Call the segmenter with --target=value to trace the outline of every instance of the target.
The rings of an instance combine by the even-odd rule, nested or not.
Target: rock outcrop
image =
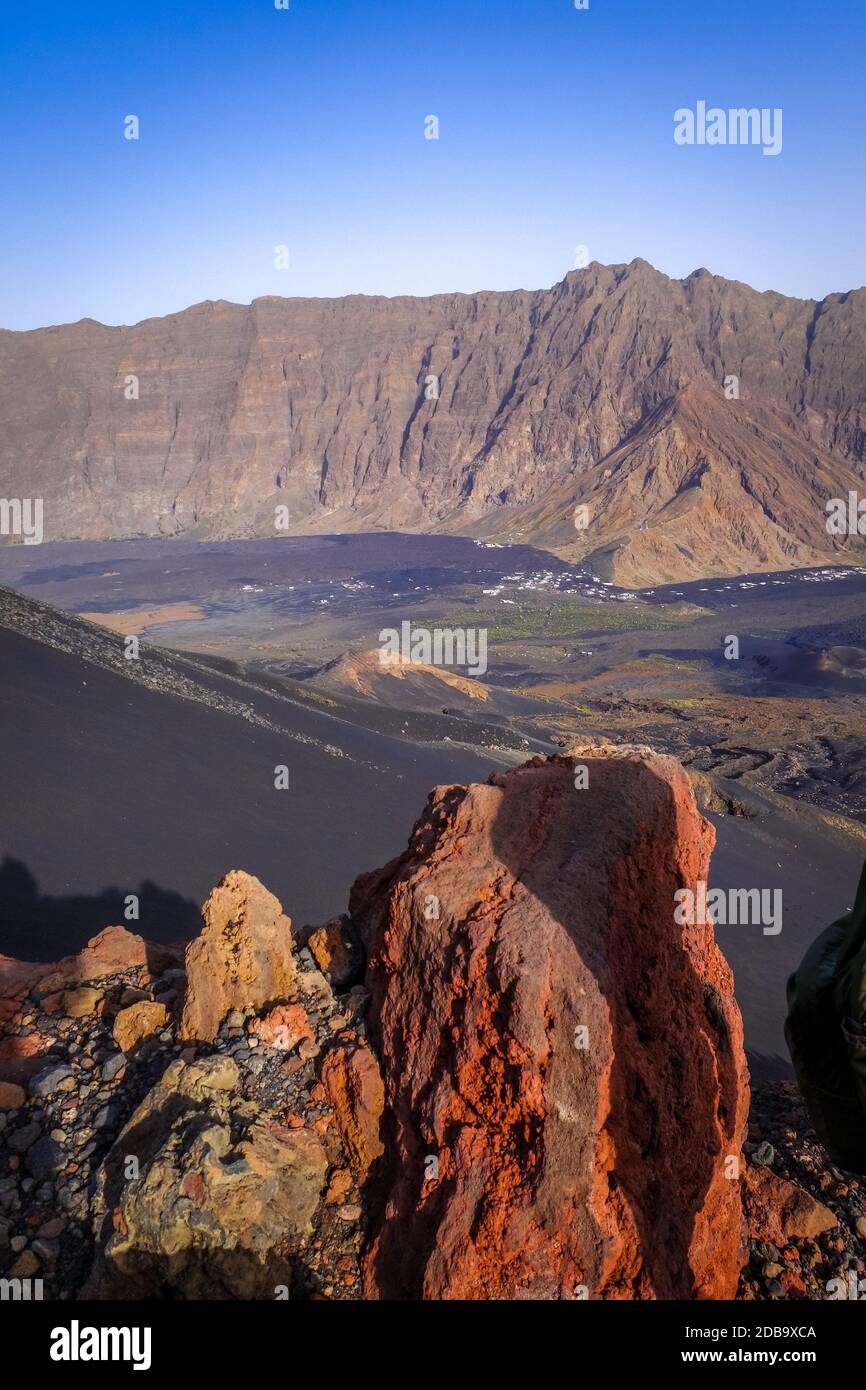
[[[291,1283],[290,1257],[312,1232],[311,1220],[316,1210],[329,1161],[316,1134],[257,1119],[253,1107],[231,1107],[240,1083],[239,1069],[231,1058],[211,1057],[190,1063],[174,1062],[136,1110],[107,1157],[100,1176],[112,1230],[87,1293],[104,1297],[145,1297],[162,1288],[185,1298],[230,1297],[274,1297],[276,1288]]]
[[[216,1037],[222,1020],[231,1009],[243,1009],[249,1005],[258,1007],[287,1000],[295,976],[290,919],[284,915],[280,903],[256,878],[241,871],[232,871],[223,879],[202,907],[203,929],[186,950],[187,985],[180,1025],[180,1036],[187,1041],[212,1042]]]
[[[178,964],[182,958],[182,948],[148,941],[120,926],[112,926],[105,929],[89,940],[83,950],[53,963],[20,961],[6,956],[0,956],[0,1024],[15,1015],[25,995],[38,988],[44,996],[58,995],[58,999],[65,997],[66,987],[79,982],[96,981],[118,972],[139,967],[157,972]]]
[[[436,788],[403,856],[355,885],[350,911],[370,950],[371,1032],[385,1073],[385,1153],[365,1275],[367,1296],[443,1298],[731,1298],[743,1256],[739,1159],[748,1105],[747,1073],[730,971],[715,943],[711,925],[677,925],[674,894],[705,879],[715,832],[698,812],[687,776],[676,761],[641,751],[587,756],[588,786],[582,786],[572,758],[537,759],[484,785]]]
[[[676,894],[706,880],[714,835],[679,764],[646,749],[585,747],[575,755],[536,759],[483,785],[436,787],[403,855],[355,882],[348,916],[326,925],[315,957],[309,928],[295,941],[280,904],[257,880],[233,871],[209,897],[201,936],[186,951],[188,975],[138,939],[114,932],[58,966],[6,966],[9,1007],[0,1061],[18,1072],[0,1079],[0,1273],[40,1272],[52,1297],[551,1299],[732,1298],[740,1283],[741,1297],[817,1297],[849,1267],[866,1221],[858,1185],[823,1174],[816,1144],[790,1148],[790,1107],[743,1147],[749,1096],[739,1013],[711,925],[676,912]],[[353,958],[328,981],[315,965],[338,960],[342,939]],[[358,967],[356,952],[367,957],[365,983],[339,989]],[[776,1172],[760,1162],[775,1151]]]
[[[141,535],[274,536],[275,505],[287,506],[293,531],[439,530],[543,544],[625,584],[804,565],[847,547],[862,555],[860,540],[827,536],[824,503],[861,486],[866,450],[863,379],[866,356],[866,289],[830,295],[819,303],[756,291],[701,270],[675,281],[637,259],[628,265],[589,265],[548,290],[412,298],[258,299],[249,305],[209,302],[132,326],[110,327],[90,321],[20,333],[0,332],[0,476],[4,497],[43,497],[46,539],[98,538]],[[575,531],[575,506],[586,506],[589,525]],[[130,375],[139,383],[137,399],[126,398]],[[723,384],[736,378],[736,399]]]

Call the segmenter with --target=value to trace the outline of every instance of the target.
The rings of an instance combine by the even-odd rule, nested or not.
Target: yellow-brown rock
[[[167,1020],[167,1012],[165,1004],[148,1001],[140,1001],[130,1005],[119,1012],[114,1020],[113,1035],[120,1049],[127,1055],[135,1051],[142,1042],[165,1027]]]
[[[295,974],[290,920],[283,912],[280,902],[254,876],[234,869],[215,888],[202,908],[203,928],[199,936],[186,948],[187,983],[179,1034],[184,1041],[213,1041],[227,1012],[252,1006],[259,1011],[268,1005],[285,1001],[292,990]]]

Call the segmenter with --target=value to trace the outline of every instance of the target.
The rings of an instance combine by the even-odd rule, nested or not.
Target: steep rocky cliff
[[[590,266],[546,291],[388,299],[358,296],[337,300],[260,299],[247,306],[212,301],[131,327],[106,327],[91,320],[24,333],[0,332],[0,496],[44,498],[47,538],[176,534],[215,537],[274,534],[275,506],[288,505],[291,530],[436,529],[539,543],[627,583],[812,564],[843,546],[849,557],[863,551],[860,540],[834,542],[825,531],[824,502],[861,485],[866,461],[866,289],[809,302],[764,292],[699,271],[679,282],[636,260],[627,266]],[[740,399],[727,399],[722,382],[736,375]],[[585,530],[573,525],[578,505],[587,507]]]

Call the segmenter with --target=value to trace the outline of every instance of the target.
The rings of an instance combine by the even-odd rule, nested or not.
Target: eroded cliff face
[[[628,266],[589,266],[547,291],[387,299],[359,296],[336,300],[260,299],[247,306],[211,302],[130,327],[106,327],[89,320],[27,333],[0,332],[0,492],[7,497],[43,497],[47,539],[188,533],[202,537],[274,535],[274,507],[288,506],[291,530],[437,529],[533,542],[592,564],[625,584],[807,564],[834,553],[823,504],[859,485],[866,456],[866,289],[811,302],[760,293],[701,271],[676,282],[637,260]],[[722,381],[738,376],[740,400],[726,400]],[[590,524],[576,531],[573,516],[585,504]],[[126,399],[130,377],[137,380],[138,399]]]
[[[538,759],[485,785],[436,789],[403,857],[355,884],[351,914],[370,950],[371,1026],[385,1081],[385,1152],[365,1269],[368,1295],[434,1298],[732,1298],[742,1263],[739,1164],[748,1106],[747,1073],[731,975],[708,926],[674,923],[675,892],[706,878],[715,833],[699,812],[680,764],[645,751],[587,756],[588,786],[576,787],[574,758]]]

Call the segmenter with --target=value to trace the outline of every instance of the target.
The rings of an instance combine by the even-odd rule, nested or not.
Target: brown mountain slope
[[[608,576],[629,584],[813,563],[833,555],[863,556],[862,541],[833,541],[825,531],[824,502],[862,486],[866,456],[866,289],[803,302],[698,272],[679,282],[636,260],[627,266],[590,266],[546,291],[386,299],[354,296],[339,300],[260,299],[245,307],[216,301],[130,327],[106,327],[91,321],[23,333],[0,332],[0,496],[43,496],[47,539],[185,533],[205,537],[273,534],[275,505],[288,504],[293,532],[373,529],[442,530],[536,542],[571,556],[586,556]],[[572,522],[576,503],[586,503],[590,525],[579,533]],[[741,399],[726,400],[722,381],[737,375]],[[138,379],[138,399],[126,399],[130,376]],[[427,399],[432,377],[438,380],[438,398]]]

